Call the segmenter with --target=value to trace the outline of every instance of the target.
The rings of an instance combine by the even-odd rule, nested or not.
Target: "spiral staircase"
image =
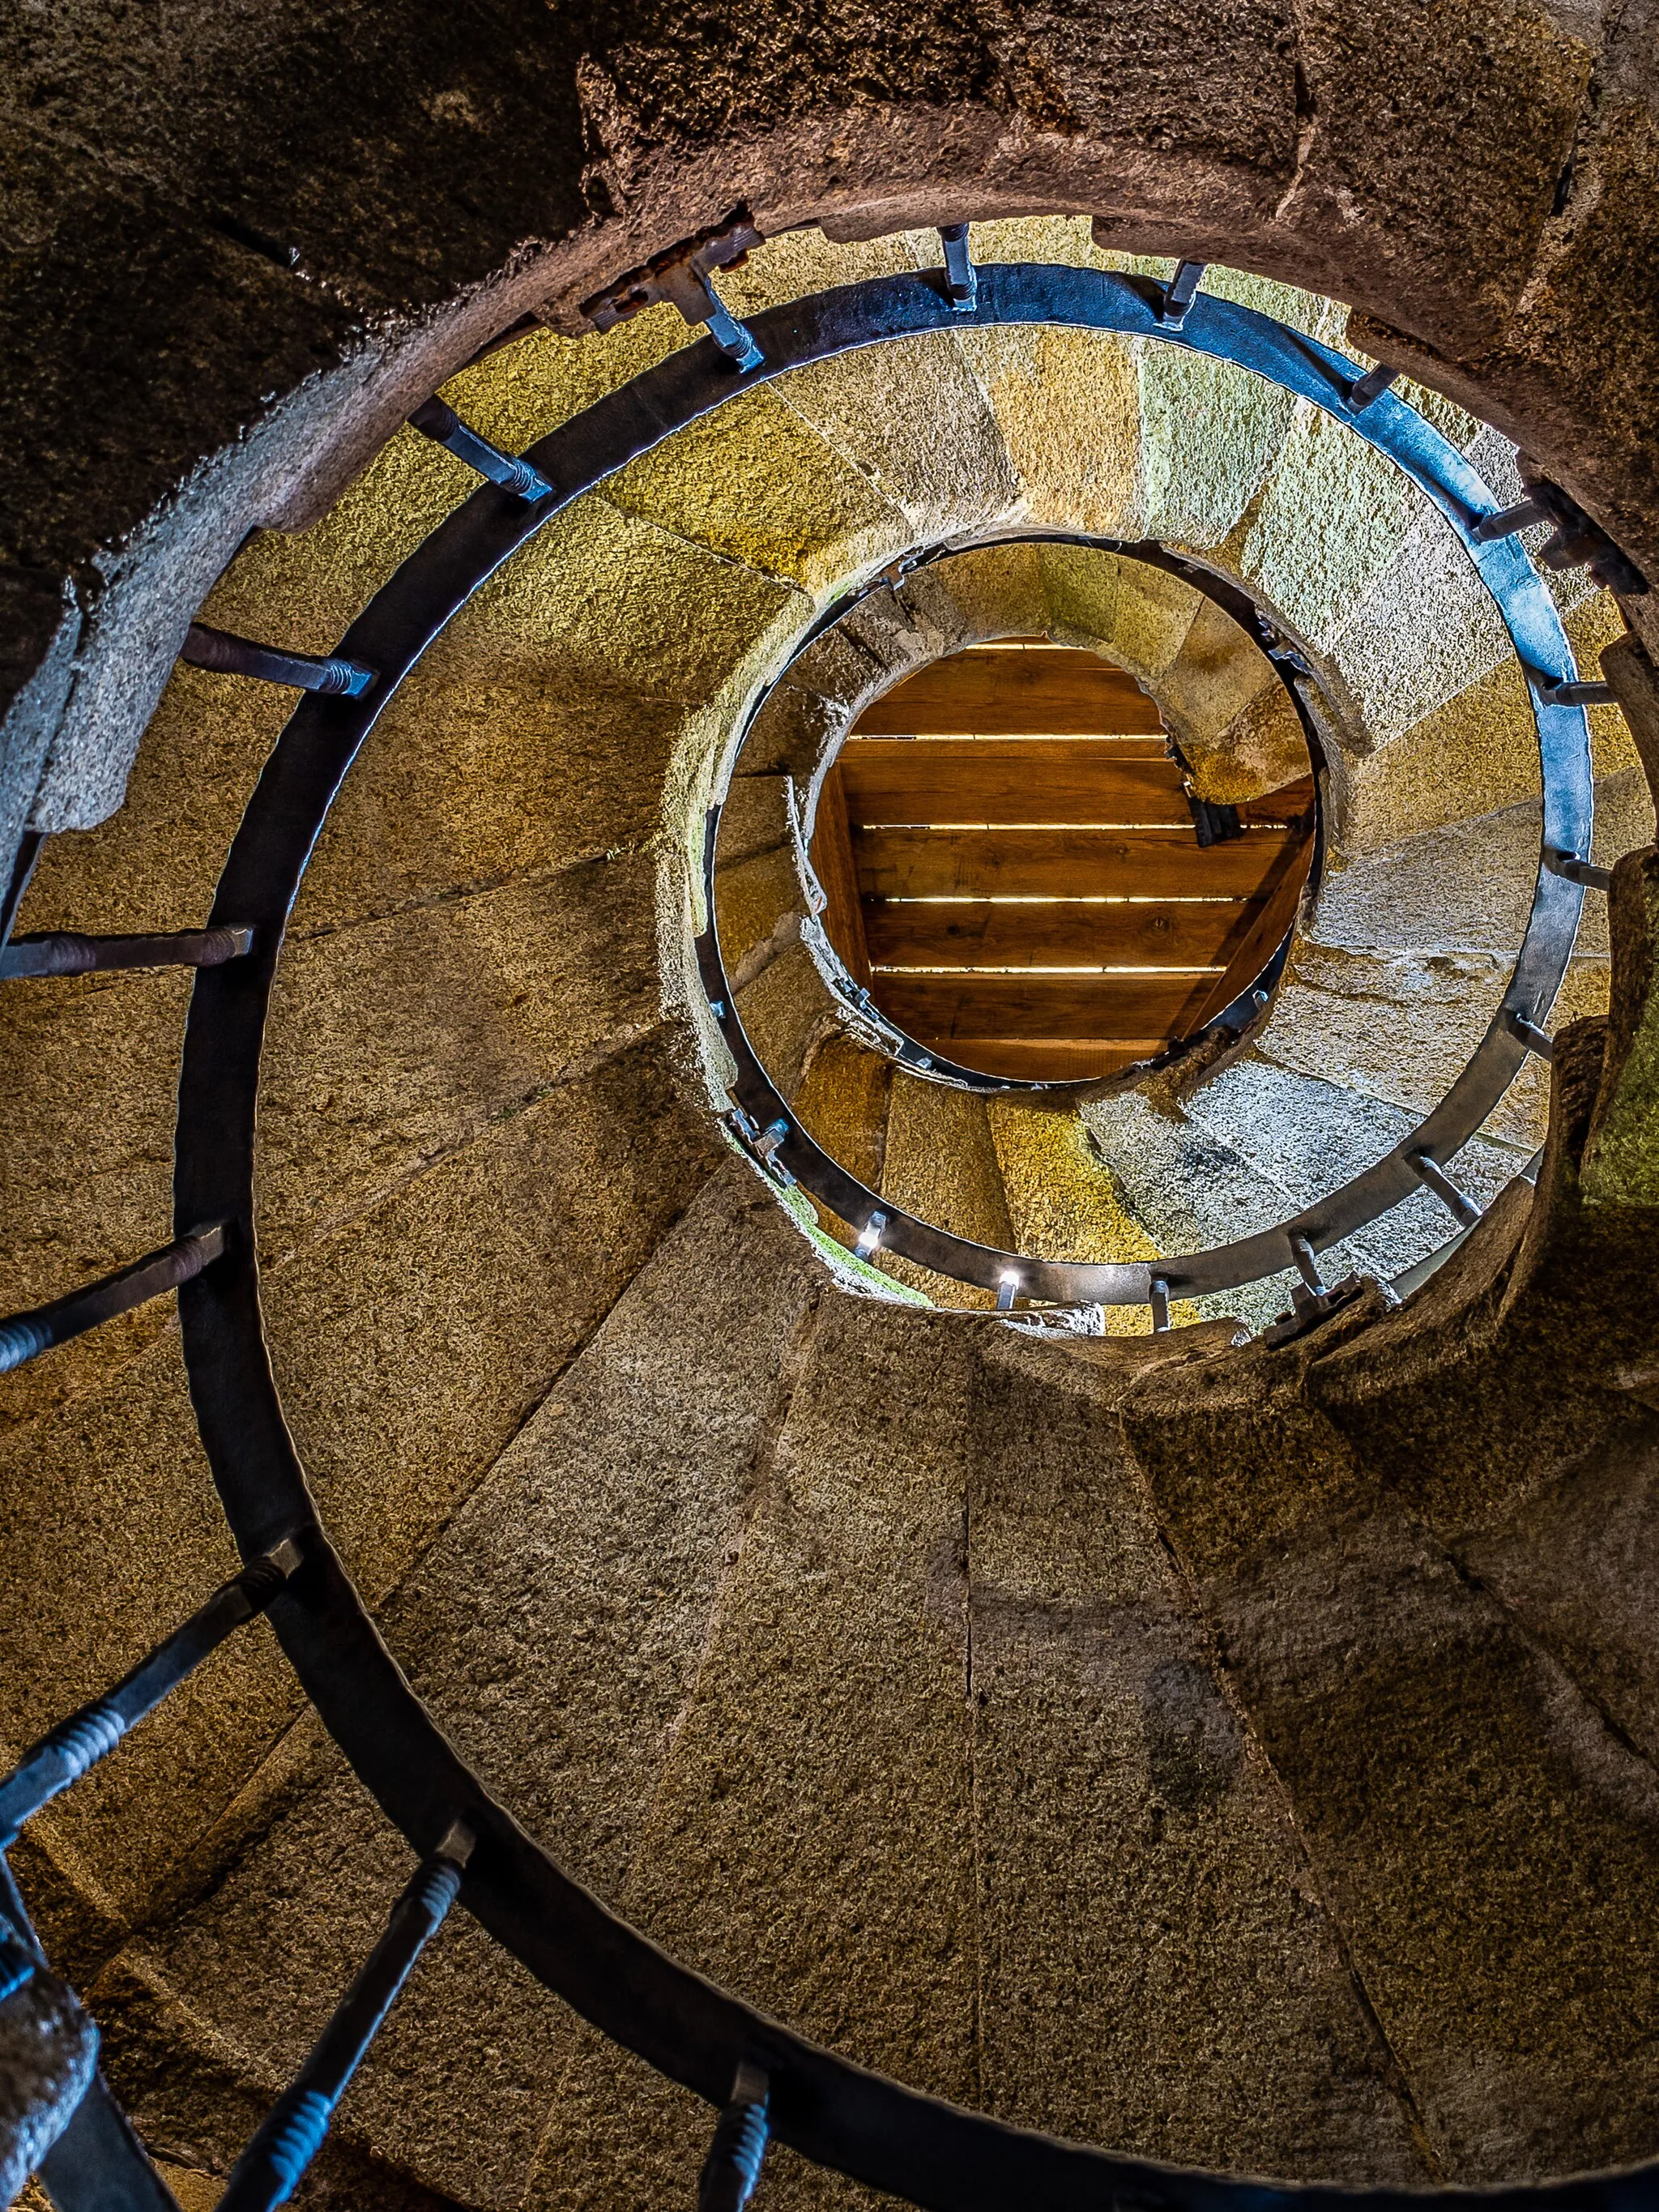
[[[1095,246],[1086,219],[1030,218],[845,242],[791,230],[719,276],[725,321],[702,340],[667,300],[580,338],[533,327],[471,362],[308,531],[252,536],[194,616],[207,632],[340,665],[408,669],[373,706],[181,661],[149,726],[119,813],[43,847],[13,937],[253,930],[206,963],[16,981],[3,1042],[15,1222],[2,1298],[22,1312],[223,1219],[229,1242],[187,1255],[179,1305],[138,1304],[6,1376],[4,1567],[18,1611],[0,1730],[14,1754],[127,1670],[248,1557],[276,1560],[251,1613],[140,1729],[21,1828],[9,1862],[46,1957],[99,2023],[106,2085],[142,2137],[87,2180],[40,2143],[52,2202],[210,2205],[374,1948],[418,1850],[463,1904],[414,1970],[328,2129],[284,2140],[302,2201],[417,2209],[690,2203],[723,2103],[707,2202],[767,2202],[1217,2205],[1242,2174],[1389,2194],[1638,2166],[1655,2148],[1650,1930],[1659,1875],[1658,1723],[1648,1601],[1656,1385],[1645,990],[1654,908],[1644,704],[1618,605],[1588,568],[1533,569],[1552,525],[1484,541],[1577,664],[1522,668],[1467,540],[1527,497],[1510,443],[1422,386],[1310,397],[1203,348],[1206,301],[1264,319],[1303,375],[1331,377],[1342,311],[1290,287],[1212,267],[1187,304],[1171,266]],[[1320,770],[1322,872],[1237,1017],[1146,1072],[1059,1088],[960,1080],[854,1002],[823,952],[809,848],[823,778],[860,712],[921,665],[1005,636],[1046,637],[1125,667],[1158,704],[1204,802],[1248,805]],[[1505,1078],[1467,1133],[1341,1235],[1320,1209],[1413,1145],[1480,1054]],[[927,320],[758,374],[732,348],[786,345],[848,286]],[[1433,431],[1470,498],[1461,525],[1360,430]],[[1024,283],[1091,286],[1140,321],[1119,331],[998,310]],[[543,473],[482,491],[458,428]],[[1541,911],[1559,939],[1559,994],[1528,989]],[[1191,1256],[1254,1241],[1219,1287]]]

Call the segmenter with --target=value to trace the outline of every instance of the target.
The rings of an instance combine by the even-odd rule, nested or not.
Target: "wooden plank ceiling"
[[[829,775],[820,800],[811,859],[829,902],[823,921],[845,965],[891,1019],[927,1048],[987,1073],[1060,1079],[1108,1073],[1198,1030],[1254,979],[1291,924],[1311,854],[1311,778],[1240,810],[1244,835],[1200,848],[1177,765],[1168,755],[1158,708],[1129,676],[1090,653],[1024,640],[973,648],[923,669],[866,709]]]

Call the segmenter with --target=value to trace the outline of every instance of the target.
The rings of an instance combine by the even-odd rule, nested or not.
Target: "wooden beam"
[[[1225,967],[1253,928],[1261,902],[1239,900],[1227,902],[1085,904],[1069,901],[1038,903],[872,902],[864,910],[865,937],[873,966],[990,968],[1076,965]]]
[[[1192,820],[1179,768],[1159,750],[1145,757],[1148,740],[1006,738],[983,738],[913,742],[896,739],[848,741],[837,760],[852,824],[1012,823],[1186,823]],[[1141,757],[1125,756],[1131,744]]]
[[[809,858],[828,901],[821,921],[834,948],[854,981],[867,988],[873,981],[866,943],[844,793],[838,763],[831,767],[822,787]]]
[[[1206,999],[1215,979],[1207,975],[1141,973],[1106,975],[885,974],[878,979],[878,1003],[911,1036],[952,1049],[957,1036],[1028,1039],[1066,1037],[1102,1042],[1182,1035],[1188,1014]]]
[[[867,830],[855,832],[852,846],[860,894],[866,899],[1011,896],[1048,898],[1100,895],[1170,899],[1198,896],[1249,897],[1259,895],[1273,881],[1295,842],[1280,830],[1257,829],[1237,839],[1200,848],[1190,827],[1137,831],[1073,830],[1049,831],[1018,830]]]
[[[1024,733],[1158,734],[1163,727],[1158,708],[1130,676],[1086,651],[1050,647],[1012,652],[967,650],[922,667],[866,709],[855,727],[864,734],[922,735],[934,732],[1009,735]]]
[[[1164,1048],[1164,1039],[1152,1039],[1107,1044],[1067,1038],[1039,1040],[961,1037],[939,1046],[939,1050],[965,1066],[987,1074],[1035,1080],[1085,1079],[1110,1074],[1139,1060],[1153,1058]]]
[[[1216,981],[1193,1024],[1195,1030],[1218,1015],[1258,975],[1293,923],[1311,859],[1311,841],[1294,848],[1256,914],[1255,921],[1234,953],[1224,974]]]

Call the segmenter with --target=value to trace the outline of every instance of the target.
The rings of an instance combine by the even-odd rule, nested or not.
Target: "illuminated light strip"
[[[1150,966],[1070,967],[972,967],[895,966],[874,964],[872,973],[891,975],[939,975],[952,976],[1000,975],[1020,976],[1045,975],[1089,976],[1210,975],[1226,972],[1224,965],[1153,967]]]
[[[1186,894],[1176,896],[1105,894],[946,894],[884,896],[869,902],[884,907],[915,904],[947,904],[954,906],[1243,906],[1262,902],[1266,893],[1236,894]]]
[[[949,821],[906,822],[859,821],[852,825],[854,834],[870,831],[976,832],[980,833],[1092,831],[1124,832],[1166,832],[1178,835],[1192,827],[1189,823],[1166,820],[1159,822],[952,822]],[[1278,822],[1241,823],[1243,834],[1261,833],[1284,835],[1291,825]]]

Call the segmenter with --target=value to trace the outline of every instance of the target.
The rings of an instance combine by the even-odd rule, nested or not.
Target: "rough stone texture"
[[[741,1164],[729,1163],[659,1250],[404,1583],[383,1622],[394,1652],[483,1778],[576,1877],[615,1899],[647,1844],[659,1781],[710,1660],[706,1644],[726,1596],[815,1308],[822,1272],[765,1192]],[[185,2009],[194,2045],[237,2051],[244,2081],[282,2077],[296,2061],[401,1879],[407,1856],[329,1748],[209,1893],[132,1943],[105,1978],[110,1989],[135,1978]],[[425,2184],[468,2203],[515,2204],[581,2028],[461,1914],[423,1962],[347,2104],[347,2130]],[[236,2112],[185,2075],[147,2085],[142,2123],[206,2158],[222,2152]]]
[[[1427,501],[1394,464],[1322,410],[1304,403],[1253,511],[1243,546],[1243,570],[1297,630],[1322,647],[1351,619],[1355,605],[1429,507]]]
[[[1024,2124],[1173,2160],[1246,2172],[1418,2180],[1425,2169],[1386,2046],[1376,2034],[1273,1774],[1231,1695],[1190,1589],[1172,1565],[1127,1455],[1100,1441],[1135,1367],[1056,1359],[1048,1349],[1007,1342],[985,1348],[966,1515],[980,1932],[983,1950],[981,2092],[993,2110]],[[1155,1950],[1124,1943],[1125,1929],[1158,1925]],[[1295,2136],[1284,2124],[1291,2108],[1319,2115],[1310,2132]],[[1216,2008],[1218,1988],[1250,1992],[1237,2007]]]
[[[1295,708],[1282,684],[1276,681],[1258,692],[1210,744],[1198,744],[1193,755],[1194,785],[1201,794],[1218,803],[1237,803],[1275,789],[1309,773],[1307,738]]]
[[[14,1228],[0,1267],[0,1306],[9,1312],[46,1302],[167,1242],[171,1233],[172,1143],[180,1042],[191,984],[186,974],[162,972],[53,979],[14,987],[0,1034],[0,1075],[11,1137],[0,1172],[0,1197]],[[145,1347],[171,1324],[170,1297],[119,1318],[93,1340],[74,1341],[0,1379],[0,1426],[7,1428],[104,1380],[112,1367]]]
[[[1220,607],[1206,599],[1197,608],[1176,657],[1159,675],[1157,693],[1160,711],[1208,793],[1226,782],[1243,796],[1275,787],[1265,781],[1247,793],[1242,788],[1252,769],[1274,775],[1280,783],[1309,773],[1308,755],[1293,710],[1266,654]],[[1267,695],[1276,693],[1297,732],[1293,744],[1273,744],[1279,731]]]
[[[1603,677],[1613,688],[1642,764],[1650,793],[1659,792],[1659,671],[1640,640],[1632,635],[1607,644],[1600,656]]]
[[[1001,1097],[987,1101],[988,1115],[1010,1219],[1012,1249],[1044,1258],[1085,1261],[1136,1261],[1161,1257],[1164,1251],[1125,1202],[1115,1179],[1092,1142],[1087,1126],[1078,1115],[1025,1104],[1016,1097]],[[1101,1327],[1108,1336],[1149,1334],[1152,1327],[1148,1307],[1098,1308]],[[1170,1308],[1174,1324],[1184,1327],[1198,1319],[1198,1309],[1188,1301],[1176,1300]]]
[[[660,1024],[654,940],[656,871],[650,859],[628,854],[291,943],[278,969],[261,1090],[261,1238],[267,1261],[284,1258],[296,1239],[363,1211],[413,1175],[529,1108]]]
[[[99,2031],[82,2009],[72,1991],[53,1975],[38,1966],[27,1981],[0,2002],[0,2203],[9,2206],[67,2124],[96,2069]]]
[[[1507,982],[1510,961],[1488,953],[1355,954],[1304,945],[1292,956],[1292,974],[1258,1048],[1264,1058],[1425,1115],[1443,1096],[1484,1036]],[[1486,1125],[1493,1137],[1530,1151],[1543,1140],[1548,1099],[1547,1074],[1528,1063],[1520,1070]],[[1608,984],[1607,963],[1575,958],[1544,1024],[1553,1033],[1569,1020],[1605,1010]]]
[[[1156,690],[1158,681],[1177,657],[1199,608],[1206,604],[1196,590],[1165,571],[1112,555],[1050,545],[1041,550],[1049,611],[1048,631],[1056,642],[1091,647],[1098,643],[1149,689]]]
[[[1145,534],[1142,453],[1134,343],[1099,331],[1035,329],[963,333],[957,342],[988,398],[1018,486],[1020,519],[1036,526],[1052,526],[1133,540]]]
[[[799,927],[804,913],[803,889],[793,846],[776,849],[722,871],[716,877],[714,902],[722,957],[733,988],[739,992],[775,957],[799,940]]]
[[[978,1243],[1003,1249],[1012,1249],[1012,1233],[985,1099],[895,1070],[887,1113],[881,1187],[882,1194],[919,1218]],[[988,1308],[994,1304],[994,1293],[933,1274],[902,1258],[884,1256],[878,1264],[901,1279],[922,1289],[939,1304]]]
[[[1659,1103],[1659,996],[1655,990],[1654,950],[1659,913],[1659,856],[1650,848],[1627,855],[1618,863],[1609,896],[1610,923],[1623,955],[1615,964],[1606,1058],[1592,1132],[1584,1152],[1580,1188],[1588,1206],[1659,1206],[1659,1165],[1652,1135],[1656,1107]]]
[[[792,1104],[799,1124],[819,1145],[867,1188],[879,1191],[885,1154],[890,1099],[894,1076],[891,1062],[837,1032],[823,1038],[812,1052]],[[856,1241],[857,1231],[820,1206],[817,1210],[823,1228],[850,1249]]]

